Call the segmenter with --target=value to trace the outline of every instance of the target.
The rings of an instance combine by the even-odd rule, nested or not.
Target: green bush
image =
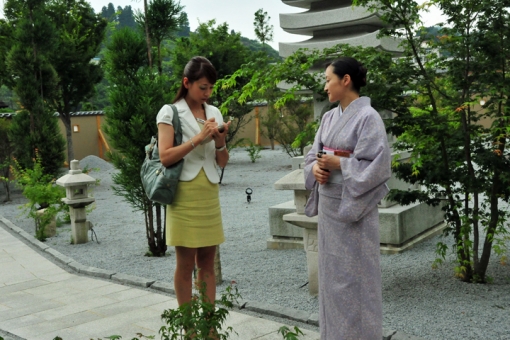
[[[36,225],[36,238],[42,241],[46,238],[44,230],[55,218],[59,211],[63,209],[64,205],[61,200],[65,195],[65,189],[56,185],[53,176],[44,173],[41,160],[37,151],[33,168],[22,168],[19,163],[15,160],[12,170],[16,185],[21,189],[23,194],[29,200],[24,206],[24,210],[28,217],[34,218]],[[45,209],[44,213],[39,216],[36,212],[41,209]]]

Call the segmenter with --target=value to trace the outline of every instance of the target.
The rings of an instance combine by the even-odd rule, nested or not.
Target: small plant
[[[48,225],[54,221],[58,213],[62,210],[64,205],[60,200],[65,197],[65,192],[64,188],[55,185],[55,180],[51,175],[45,174],[41,163],[41,159],[36,150],[36,156],[33,168],[22,168],[19,163],[15,160],[12,169],[13,175],[16,181],[16,185],[21,188],[24,196],[28,199],[28,203],[24,204],[25,211],[28,217],[34,218],[36,225],[36,238],[41,241],[45,240],[47,236],[45,230]]]
[[[211,340],[218,339],[222,340],[227,339],[232,332],[235,332],[231,326],[227,327],[224,334],[221,331],[229,312],[228,310],[233,308],[240,295],[234,281],[226,289],[226,293],[222,294],[221,298],[213,303],[208,301],[206,294],[206,283],[197,283],[199,294],[192,297],[191,301],[180,306],[176,309],[170,309],[163,312],[162,319],[166,322],[167,326],[163,326],[160,330],[161,339],[166,340],[181,340],[196,339]]]
[[[251,142],[250,141],[250,146],[246,147],[246,150],[249,154],[252,163],[255,163],[257,159],[261,158],[262,157],[260,154],[260,153],[263,148],[263,147],[259,145],[255,145]]]
[[[296,326],[293,327],[294,331],[291,331],[287,326],[283,326],[279,328],[278,333],[279,334],[281,334],[285,340],[298,340],[299,335],[304,335],[304,333]]]

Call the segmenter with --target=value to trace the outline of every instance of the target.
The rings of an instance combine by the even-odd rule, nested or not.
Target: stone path
[[[163,310],[177,307],[176,299],[151,289],[138,288],[111,280],[78,275],[67,271],[52,262],[5,229],[6,220],[1,218],[0,226],[0,335],[9,340],[9,333],[17,337],[32,340],[52,340],[56,335],[66,340],[101,338],[112,335],[120,335],[125,339],[132,339],[138,332],[147,335],[157,335],[162,323],[160,316]],[[230,339],[283,339],[277,332],[283,324],[237,312],[230,312],[227,322],[238,333]],[[303,340],[319,339],[318,333],[302,329],[305,334]],[[34,238],[11,224],[10,229],[28,239]],[[41,242],[42,250],[49,248]],[[101,270],[95,274],[101,277]],[[127,283],[133,277],[126,277]],[[80,269],[80,265],[75,263],[75,267]]]

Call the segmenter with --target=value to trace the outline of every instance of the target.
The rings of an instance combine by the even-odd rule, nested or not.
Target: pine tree
[[[5,3],[5,12],[7,21],[13,29],[13,45],[7,57],[7,66],[15,78],[14,88],[25,111],[14,117],[11,132],[13,138],[16,142],[16,148],[15,153],[21,166],[26,167],[31,167],[37,149],[42,159],[43,166],[46,173],[57,176],[64,160],[64,143],[57,124],[57,117],[51,112],[46,103],[54,98],[56,92],[57,74],[47,59],[57,47],[56,31],[53,23],[45,14],[45,0],[34,0],[29,2],[10,0]]]
[[[112,146],[115,151],[111,155],[111,159],[116,168],[121,171],[113,177],[115,185],[114,190],[116,194],[123,197],[136,209],[144,212],[146,231],[150,253],[155,256],[164,256],[167,247],[164,237],[161,206],[155,205],[147,199],[142,186],[140,176],[140,169],[145,157],[145,146],[153,135],[157,133],[156,117],[157,113],[162,106],[170,101],[168,82],[164,77],[154,75],[148,64],[145,38],[139,32],[124,28],[114,33],[107,48],[106,57],[107,78],[111,85],[109,95],[111,106],[105,111],[106,119],[106,133],[110,138]]]
[[[92,7],[83,0],[54,0],[47,9],[47,14],[56,26],[58,37],[58,49],[51,55],[51,62],[58,76],[57,86],[58,90],[57,94],[50,103],[52,108],[59,113],[66,130],[67,146],[67,156],[69,162],[74,159],[71,123],[71,112],[76,111],[81,102],[93,95],[95,85],[101,81],[103,74],[101,67],[89,61],[99,54],[100,46],[104,38],[107,22],[98,15],[94,14]]]

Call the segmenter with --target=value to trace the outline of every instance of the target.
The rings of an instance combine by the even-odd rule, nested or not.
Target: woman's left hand
[[[317,162],[318,166],[322,169],[333,170],[341,170],[340,157],[332,155],[324,154],[320,157],[321,158],[317,157]]]
[[[218,126],[215,130],[211,135],[213,139],[215,142],[216,147],[221,147],[225,145],[225,140],[228,133],[229,127],[231,123],[231,121],[227,121],[229,122],[223,124],[224,129],[221,133],[218,129]]]

